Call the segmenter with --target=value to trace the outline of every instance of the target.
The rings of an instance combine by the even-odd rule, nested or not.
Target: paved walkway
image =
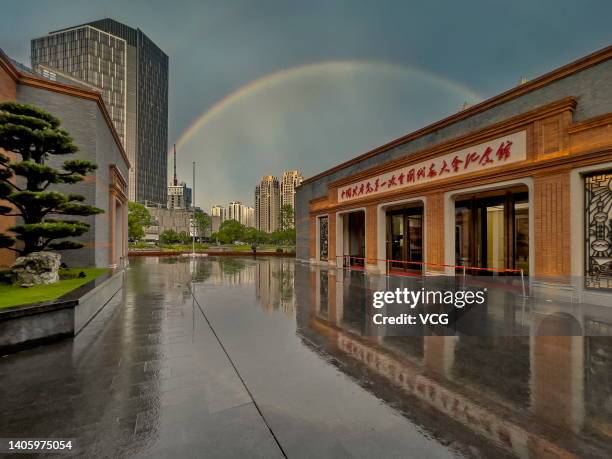
[[[0,358],[0,437],[75,438],[77,449],[71,455],[83,457],[331,457],[424,457],[444,458],[468,452],[504,457],[499,451],[452,421],[412,399],[404,400],[397,388],[372,374],[360,361],[337,351],[340,344],[328,330],[312,328],[313,301],[307,268],[298,284],[293,259],[225,259],[203,258],[196,261],[180,258],[135,258],[126,276],[125,289],[75,338]],[[350,324],[355,318],[347,303],[344,320]]]
[[[2,437],[76,438],[77,449],[71,454],[87,457],[245,457],[283,457],[279,447],[189,293],[185,280],[173,275],[172,265],[147,263],[129,272],[126,287],[76,339],[26,351],[0,359],[0,397],[1,403],[0,432]]]

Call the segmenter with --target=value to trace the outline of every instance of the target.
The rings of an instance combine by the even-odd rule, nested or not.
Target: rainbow
[[[383,71],[397,76],[418,77],[430,80],[448,89],[464,96],[466,100],[472,103],[483,99],[482,97],[469,88],[443,77],[417,68],[383,62],[369,61],[357,61],[329,61],[305,65],[282,70],[262,77],[243,86],[234,92],[229,94],[220,100],[194,120],[192,124],[182,132],[176,143],[178,149],[184,145],[199,131],[233,105],[240,102],[249,97],[274,86],[295,79],[307,78],[367,70]]]

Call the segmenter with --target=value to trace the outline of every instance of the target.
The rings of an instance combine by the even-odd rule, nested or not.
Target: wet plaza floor
[[[316,268],[284,258],[134,258],[127,273],[124,290],[75,338],[0,358],[0,437],[73,438],[77,447],[70,454],[83,457],[524,457],[612,457],[612,337],[583,335],[577,332],[538,337],[533,331],[534,315],[506,304],[478,319],[491,324],[490,329],[513,330],[496,336],[470,336],[462,332],[409,336],[372,330],[367,276],[362,273]],[[608,326],[601,318],[588,316],[600,328]]]

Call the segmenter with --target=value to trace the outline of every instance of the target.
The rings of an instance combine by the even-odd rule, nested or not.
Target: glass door
[[[348,214],[349,236],[349,264],[352,266],[364,267],[365,265],[364,261],[365,255],[365,212],[360,211]]]
[[[390,226],[391,230],[390,241],[391,246],[390,249],[390,253],[388,257],[391,261],[391,266],[394,268],[404,269],[404,264],[399,261],[405,260],[405,239],[404,214],[392,214],[390,217]]]
[[[423,258],[423,240],[422,231],[423,207],[412,207],[387,212],[387,257],[390,269],[394,270],[411,271],[420,271]]]
[[[476,195],[468,199],[457,201],[455,207],[455,248],[456,256],[455,263],[459,272],[466,266],[468,274],[478,274],[482,275],[503,274],[505,269],[523,269],[524,274],[528,274],[529,236],[529,215],[528,196],[526,192],[505,191],[480,196]],[[470,270],[469,267],[490,268],[490,271]]]

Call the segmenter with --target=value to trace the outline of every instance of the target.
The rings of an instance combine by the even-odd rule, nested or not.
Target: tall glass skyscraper
[[[111,19],[104,19],[52,32],[46,36],[31,40],[31,63],[33,68],[40,71],[55,70],[80,79],[101,90],[104,99],[131,163],[129,186],[129,199],[140,202],[147,201],[165,205],[167,200],[167,148],[168,126],[168,79],[169,67],[168,56],[139,29],[135,29]]]

